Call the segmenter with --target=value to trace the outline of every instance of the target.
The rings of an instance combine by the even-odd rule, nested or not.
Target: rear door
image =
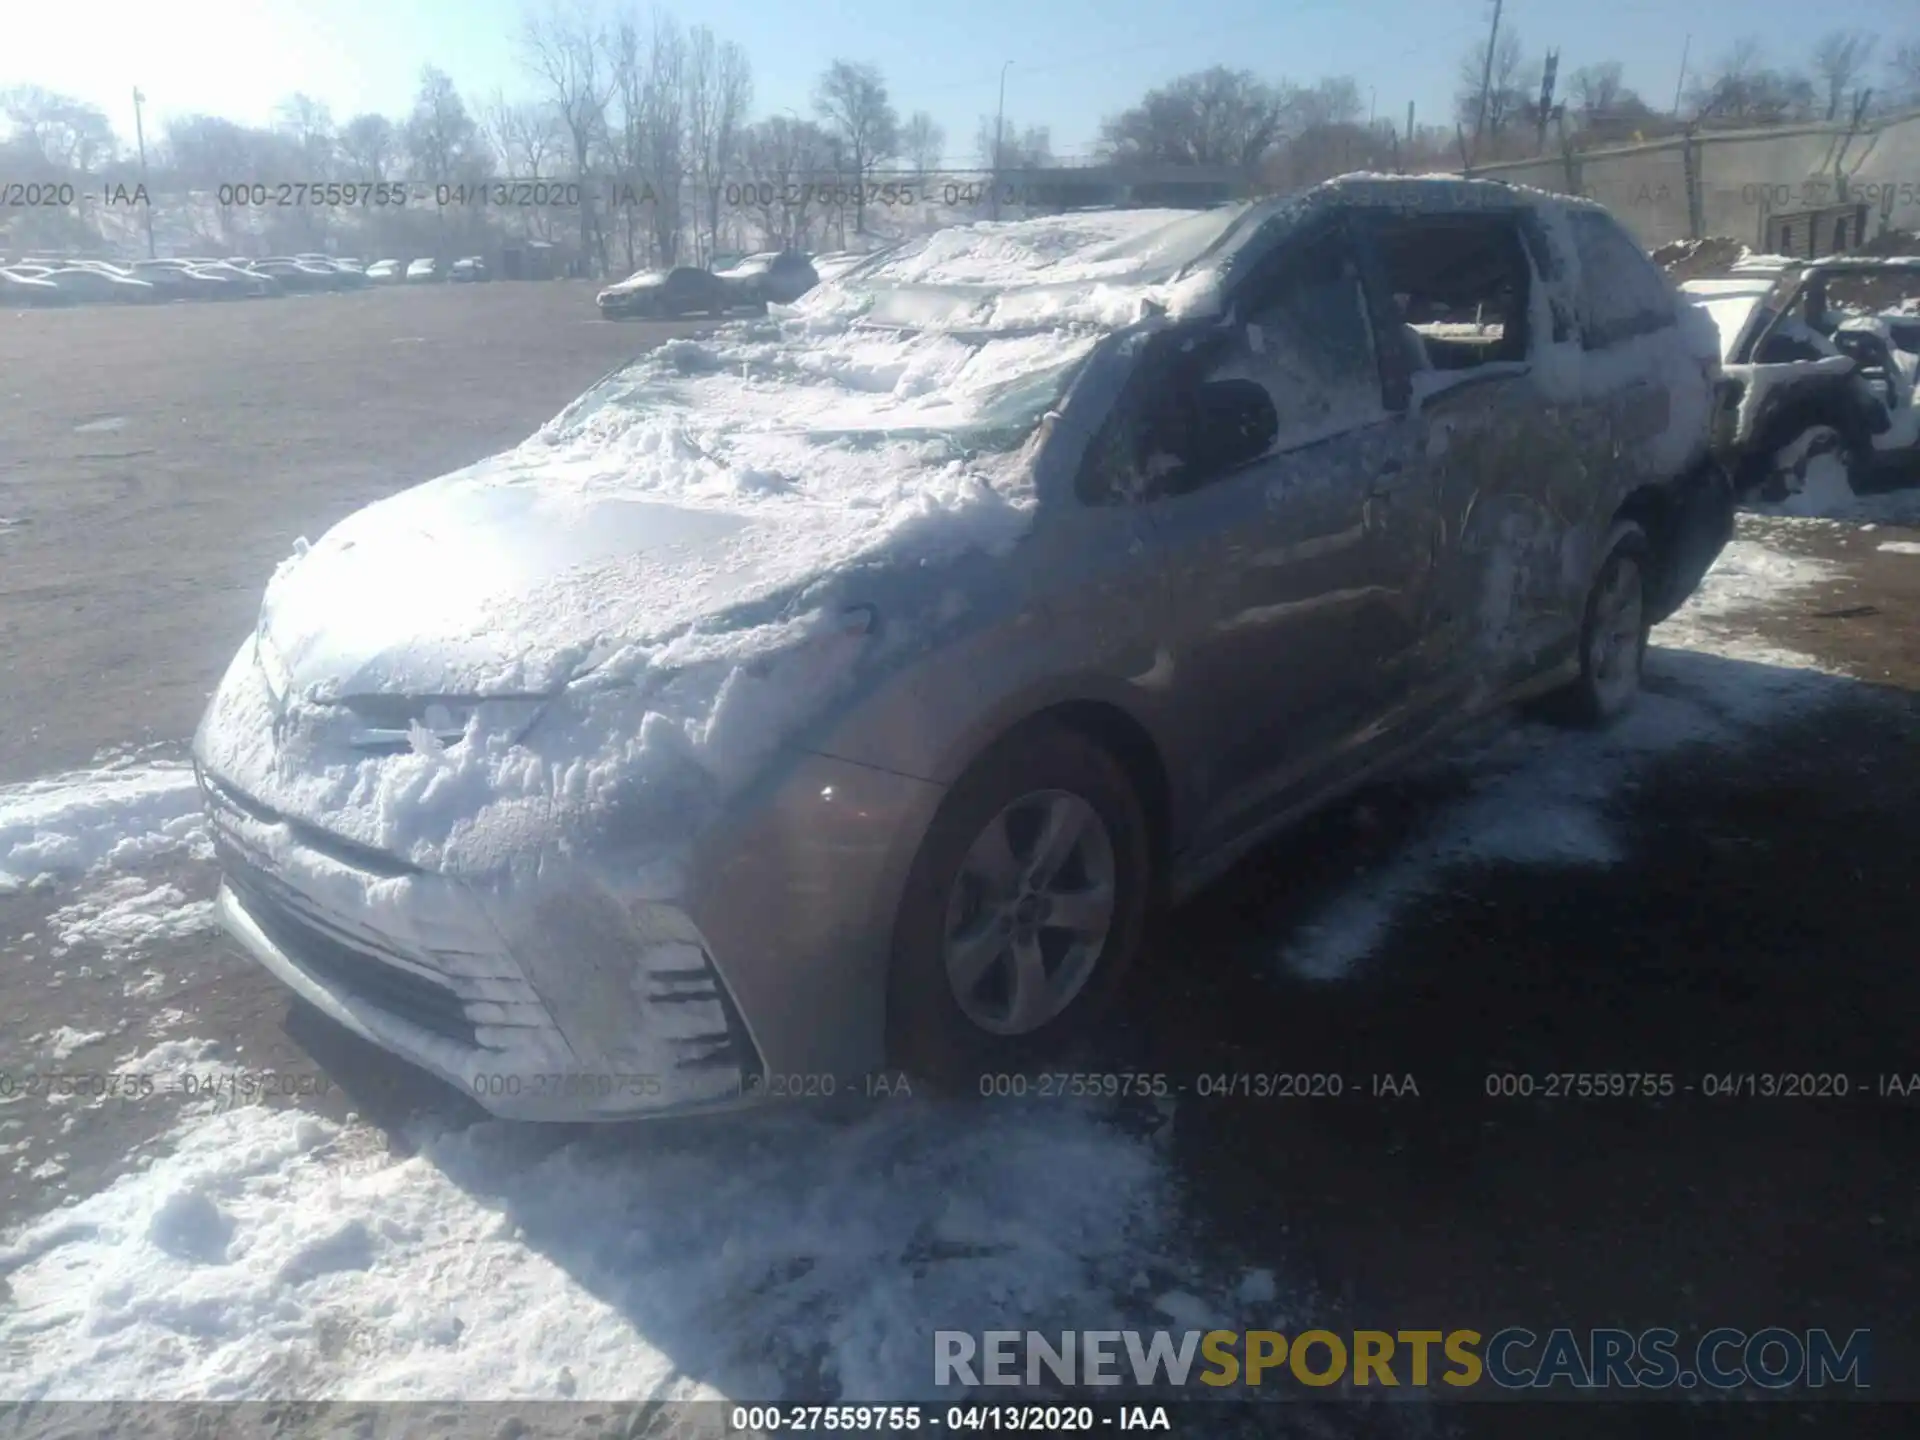
[[[1712,383],[1676,344],[1680,298],[1640,245],[1608,213],[1579,207],[1568,214],[1580,265],[1580,325],[1583,353],[1589,357],[1584,373],[1593,405],[1599,410],[1610,454],[1613,495],[1620,498],[1637,485],[1671,480],[1682,466],[1661,444],[1672,426],[1694,424],[1687,414],[1676,415],[1675,407],[1710,403]],[[1595,496],[1611,517],[1610,496]],[[1705,419],[1696,426],[1704,437]]]
[[[1396,327],[1411,369],[1409,414],[1419,472],[1437,513],[1439,544],[1434,606],[1420,657],[1421,685],[1434,705],[1444,708],[1479,708],[1515,682],[1568,654],[1572,642],[1560,597],[1562,550],[1570,513],[1608,459],[1603,417],[1596,408],[1545,391],[1536,372],[1542,347],[1575,333],[1570,305],[1535,304],[1536,292],[1553,281],[1536,270],[1523,211],[1516,208],[1417,212],[1373,210],[1365,217],[1369,254],[1397,315]]]

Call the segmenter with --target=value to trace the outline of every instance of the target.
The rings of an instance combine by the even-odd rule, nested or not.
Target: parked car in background
[[[749,255],[732,267],[714,270],[715,276],[731,289],[741,305],[763,307],[768,304],[791,304],[818,284],[820,278],[805,254],[792,250]]]
[[[444,268],[438,259],[422,257],[414,260],[406,266],[405,281],[411,283],[423,283],[443,281],[446,277]]]
[[[277,296],[284,293],[284,285],[274,277],[223,261],[211,261],[191,267],[194,274],[210,276],[229,282],[240,297],[257,298]]]
[[[608,376],[521,448],[375,503],[279,567],[201,722],[193,750],[223,881],[217,914],[234,940],[317,1010],[507,1116],[572,1121],[754,1104],[806,1074],[826,1093],[895,1067],[972,1090],[984,1075],[1030,1072],[1088,1033],[1140,951],[1156,905],[1194,892],[1265,838],[1515,698],[1553,696],[1570,718],[1610,721],[1637,697],[1649,628],[1685,601],[1731,532],[1731,492],[1708,450],[1717,358],[1708,328],[1604,209],[1487,181],[1355,177],[1281,199],[1184,214],[1111,210],[938,234],[864,269],[860,315],[823,309],[801,333],[680,341]],[[602,298],[659,302],[669,277]],[[423,763],[458,783],[422,787]]]
[[[145,280],[118,272],[111,267],[95,265],[76,265],[52,270],[42,277],[76,300],[97,302],[150,303],[167,298],[167,294]]]
[[[1713,319],[1730,389],[1717,441],[1740,490],[1777,503],[1803,491],[1825,469],[1856,494],[1920,470],[1920,356],[1904,343],[1895,317],[1855,313],[1830,302],[1834,282],[1901,275],[1920,283],[1920,258],[1842,256],[1730,277],[1684,281],[1682,291]]]
[[[292,257],[268,257],[248,263],[248,268],[257,273],[269,276],[279,281],[286,290],[300,292],[313,292],[340,289],[342,285],[340,274],[331,267],[315,265]]]
[[[134,261],[128,268],[131,274],[154,285],[171,298],[190,299],[235,299],[243,297],[244,291],[227,277],[205,271],[182,260],[149,259]]]
[[[19,273],[6,269],[0,269],[0,307],[41,306],[72,305],[74,298],[38,274]]]
[[[368,279],[375,283],[388,284],[403,281],[406,275],[406,268],[401,261],[394,259],[382,259],[367,266],[365,273]]]
[[[595,301],[602,316],[607,319],[652,317],[665,318],[695,314],[722,315],[739,303],[736,293],[723,281],[707,270],[684,266],[665,271],[653,270],[640,272],[600,291]]]
[[[455,260],[450,268],[449,279],[454,282],[466,283],[485,282],[491,278],[482,257],[470,256]]]

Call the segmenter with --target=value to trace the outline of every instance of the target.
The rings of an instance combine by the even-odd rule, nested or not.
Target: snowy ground
[[[182,1106],[172,1130],[112,1184],[21,1225],[0,1250],[0,1395],[18,1398],[504,1398],[810,1394],[894,1399],[926,1390],[931,1330],[945,1326],[1194,1322],[1281,1324],[1307,1307],[1299,1286],[1273,1282],[1252,1256],[1202,1262],[1184,1238],[1181,1196],[1165,1143],[1188,1099],[1132,1116],[1061,1105],[946,1107],[916,1097],[823,1114],[767,1115],[721,1124],[573,1132],[424,1118],[398,1148],[359,1115],[200,1100]],[[1780,547],[1781,521],[1748,521],[1694,603],[1657,634],[1648,695],[1627,723],[1601,736],[1573,736],[1525,724],[1441,760],[1463,794],[1387,863],[1279,936],[1289,970],[1328,982],[1362,967],[1408,906],[1465,864],[1608,867],[1623,854],[1610,807],[1647,764],[1684,746],[1734,746],[1817,698],[1818,662],[1751,638],[1754,616],[1829,578],[1831,568]],[[206,927],[207,854],[186,771],[177,761],[131,754],[82,772],[0,790],[0,883],[53,904],[45,934],[7,937],[9,949],[63,984],[62,955],[77,944],[114,970],[131,1006],[154,984],[144,957]],[[161,1024],[114,1038],[115,1071],[205,1076],[232,1068],[219,1035],[197,1034],[192,1014],[176,1009]],[[8,1068],[51,1074],[102,1033],[50,1027]],[[127,1098],[68,1100],[70,1131]],[[0,1099],[1,1131],[49,1098]],[[1701,652],[1755,662],[1712,673],[1688,663]]]

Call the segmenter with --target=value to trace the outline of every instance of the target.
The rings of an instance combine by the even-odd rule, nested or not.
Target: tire
[[[1579,675],[1558,697],[1558,718],[1568,723],[1590,727],[1605,726],[1625,713],[1639,693],[1650,626],[1649,611],[1652,598],[1653,554],[1644,529],[1634,521],[1619,521],[1611,529],[1602,548],[1603,560],[1586,597],[1579,640]]]
[[[1856,448],[1836,426],[1820,423],[1807,426],[1768,456],[1761,488],[1762,498],[1773,503],[1783,502],[1804,492],[1810,471],[1819,460],[1828,457],[1837,458],[1844,468],[1849,492],[1859,492],[1860,458]]]
[[[943,801],[914,861],[895,922],[887,997],[888,1063],[938,1086],[973,1094],[986,1075],[1020,1070],[1057,1056],[1092,1028],[1124,980],[1144,943],[1153,875],[1150,836],[1140,801],[1123,767],[1107,749],[1063,726],[1041,721],[1012,733],[981,755]],[[1046,825],[1056,819],[1077,836],[1048,885],[1031,885]],[[1064,917],[1069,896],[1075,925],[1047,925],[1048,911]],[[1033,960],[1033,969],[1020,966],[1015,952]]]

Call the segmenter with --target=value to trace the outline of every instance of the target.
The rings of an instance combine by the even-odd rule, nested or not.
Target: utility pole
[[[1679,78],[1677,79],[1673,113],[1677,118],[1680,111],[1690,49],[1691,33],[1685,37],[1680,65]]]
[[[1406,142],[1410,147],[1414,139],[1415,119],[1415,102],[1409,100],[1407,108],[1406,137]]]
[[[1004,102],[1007,71],[1014,62],[1009,60],[1003,64],[999,84],[999,97],[997,106],[991,187],[991,218],[997,221],[1000,217],[1000,181],[1004,119]]]
[[[1555,88],[1559,58],[1558,49],[1548,50],[1544,63],[1542,86],[1538,106],[1536,142],[1536,154],[1543,153],[1546,130],[1553,113]]]
[[[1502,12],[1503,0],[1495,0],[1492,21],[1487,45],[1474,139],[1476,153],[1483,134],[1487,115],[1491,78],[1500,20]]]
[[[148,176],[147,162],[145,150],[141,107],[145,97],[136,86],[132,92],[136,125],[136,134],[142,186],[148,197],[143,207],[149,260],[156,257],[151,210],[151,191],[146,189]]]

